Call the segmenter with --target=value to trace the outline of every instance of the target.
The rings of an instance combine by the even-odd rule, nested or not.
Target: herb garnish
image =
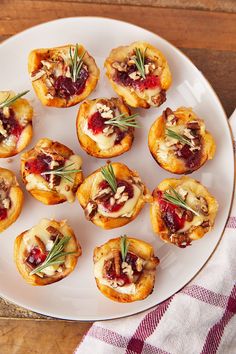
[[[85,50],[80,57],[78,54],[78,43],[76,43],[75,49],[73,54],[72,55],[72,50],[71,46],[69,51],[71,62],[71,68],[70,66],[71,71],[72,81],[75,82],[76,82],[79,77],[80,71],[82,67],[83,63],[83,58],[86,52]]]
[[[111,164],[107,164],[106,166],[101,168],[101,172],[103,176],[110,186],[114,193],[116,193],[117,189],[117,183],[113,168]]]
[[[135,114],[128,116],[124,113],[121,114],[103,122],[106,124],[113,125],[113,126],[125,128],[129,127],[133,127],[138,128],[140,127],[137,122],[135,118],[139,115],[137,114]]]
[[[120,239],[120,247],[121,251],[122,261],[125,262],[128,251],[129,243],[127,240],[127,236],[125,235],[123,236],[121,236]]]
[[[142,54],[141,49],[136,47],[135,50],[135,57],[134,55],[133,59],[138,70],[143,79],[147,78],[146,77],[145,72],[145,54],[147,49],[146,47]]]
[[[66,169],[70,167],[75,164],[73,163],[70,164],[56,169],[46,171],[41,173],[42,177],[44,175],[57,175],[67,180],[72,183],[73,181],[73,179],[67,175],[70,175],[72,173],[76,173],[81,172],[81,169]]]
[[[31,275],[41,272],[44,269],[50,266],[64,263],[65,261],[64,257],[68,255],[75,254],[78,252],[64,252],[65,247],[68,243],[71,237],[65,236],[61,239],[57,236],[52,248],[48,254],[44,262],[40,265],[31,271],[30,274]]]
[[[171,138],[175,139],[184,144],[186,144],[192,147],[194,147],[190,140],[181,135],[174,131],[170,129],[166,129],[166,135]]]
[[[198,216],[199,216],[199,213],[198,213],[187,204],[181,196],[174,188],[170,186],[170,191],[171,189],[172,194],[171,194],[166,191],[164,193],[164,200],[165,200],[175,205],[183,208],[190,211],[194,214]]]
[[[26,90],[26,91],[20,93],[10,98],[9,99],[10,95],[10,93],[5,100],[0,103],[0,109],[2,109],[2,108],[11,106],[14,102],[23,96],[27,94],[30,90]]]

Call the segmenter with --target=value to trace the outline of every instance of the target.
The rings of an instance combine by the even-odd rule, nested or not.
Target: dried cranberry
[[[80,95],[83,91],[85,87],[86,82],[89,76],[89,75],[88,71],[83,68],[80,71],[80,72],[79,76],[76,82],[73,82],[71,78],[63,76],[60,76],[55,80],[54,87],[56,91],[56,96],[61,97],[67,99],[74,95]]]
[[[43,263],[45,260],[47,256],[47,255],[42,252],[38,247],[34,247],[30,252],[26,260],[27,263],[34,267],[36,267]]]
[[[0,119],[2,122],[3,127],[7,132],[8,135],[14,135],[18,140],[24,128],[21,126],[15,117],[15,115],[14,110],[10,108],[9,112],[10,114],[8,118],[6,118],[1,109],[0,112]]]
[[[134,80],[130,78],[129,74],[137,70],[135,66],[131,66],[128,70],[127,72],[121,72],[117,71],[114,80],[121,83],[125,86],[132,87],[141,91],[148,89],[152,89],[155,88],[160,87],[160,79],[159,77],[152,74],[148,75],[147,75],[145,79],[142,79]]]
[[[5,219],[7,216],[7,209],[5,208],[0,208],[0,221]]]
[[[122,285],[119,286],[123,286],[131,283],[127,275],[123,273],[122,273],[119,275],[116,274],[115,268],[114,259],[110,259],[106,261],[105,261],[104,265],[105,273],[106,278],[110,280],[114,280],[120,282]]]
[[[88,127],[91,131],[92,129],[93,134],[97,134],[102,133],[102,132],[105,127],[105,120],[102,118],[100,113],[99,112],[95,112],[89,117],[88,122]]]
[[[117,137],[116,136],[115,144],[119,144],[121,141],[125,136],[125,131],[120,130],[118,127],[115,127],[119,129],[116,129],[116,133]]]
[[[135,254],[128,252],[126,256],[126,257],[125,261],[131,266],[133,271],[136,271],[136,262],[138,258]]]
[[[189,146],[186,143],[177,153],[179,157],[184,159],[187,166],[192,169],[196,169],[199,165],[200,167],[201,159],[201,150],[199,150],[191,151]]]
[[[40,174],[45,171],[49,170],[49,166],[51,161],[52,161],[52,158],[49,156],[42,154],[43,155],[38,155],[37,158],[33,159],[31,159],[25,163],[25,168],[30,172],[28,173]]]

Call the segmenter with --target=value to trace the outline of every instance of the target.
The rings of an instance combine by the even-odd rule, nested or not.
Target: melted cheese
[[[86,135],[90,137],[91,139],[97,143],[98,147],[102,150],[107,150],[113,147],[115,143],[116,137],[117,137],[116,133],[110,134],[112,135],[107,136],[103,133],[95,134],[89,129],[88,128],[87,122],[86,120],[82,128],[82,129]]]

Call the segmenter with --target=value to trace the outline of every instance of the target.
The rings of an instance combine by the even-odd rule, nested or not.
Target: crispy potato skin
[[[65,252],[76,252],[76,254],[66,256],[66,268],[62,273],[56,272],[54,276],[49,276],[42,278],[36,275],[30,275],[30,269],[25,262],[27,251],[25,246],[23,240],[24,235],[30,230],[28,230],[22,233],[15,239],[14,248],[14,260],[18,270],[21,275],[30,285],[37,286],[42,286],[50,284],[59,281],[69,275],[74,269],[77,263],[79,257],[81,256],[82,252],[79,242],[78,242],[74,233],[72,229],[67,225],[65,221],[59,222],[52,220],[51,225],[59,229],[63,226],[66,231],[66,236],[70,236],[71,238],[65,248]]]
[[[204,229],[202,226],[198,226],[188,233],[189,238],[193,241],[202,238],[206,233],[212,229],[218,209],[218,204],[216,200],[201,183],[196,180],[186,176],[184,176],[179,179],[169,178],[170,179],[165,179],[154,189],[153,194],[153,202],[151,205],[150,214],[153,230],[164,242],[171,243],[168,230],[162,218],[157,197],[157,190],[166,191],[171,186],[175,188],[181,185],[185,185],[186,187],[190,188],[193,193],[203,196],[206,200],[208,204],[209,210],[209,215],[210,227]]]
[[[97,84],[100,75],[100,71],[96,64],[94,59],[87,51],[83,58],[84,63],[88,66],[89,72],[89,76],[86,82],[85,88],[81,94],[72,96],[69,100],[63,98],[57,97],[50,99],[46,97],[47,93],[47,87],[43,78],[37,80],[32,82],[32,85],[36,94],[40,100],[43,105],[61,108],[70,107],[75,105],[84,100],[95,88]],[[40,64],[41,60],[45,60],[50,58],[54,54],[58,52],[64,52],[68,51],[70,47],[76,47],[73,45],[68,44],[63,46],[52,48],[44,48],[32,50],[29,55],[28,60],[28,70],[29,74],[38,69]],[[78,45],[78,54],[81,56],[85,50],[85,49],[82,45]]]
[[[152,246],[144,241],[128,236],[127,238],[129,242],[129,251],[133,253],[142,258],[148,262],[147,268],[143,270],[142,274],[136,284],[136,290],[135,294],[124,294],[120,293],[113,289],[101,283],[99,279],[95,278],[98,289],[102,292],[105,296],[114,301],[125,303],[131,302],[144,299],[152,293],[154,287],[155,279],[156,268],[159,263],[159,259],[154,256],[154,251]],[[120,250],[120,237],[118,238],[112,239],[103,245],[95,248],[94,253],[94,264],[98,261],[103,257],[109,254],[112,250],[116,249]]]
[[[35,147],[21,155],[21,173],[22,179],[25,185],[27,184],[26,178],[29,174],[25,167],[25,163],[26,163],[28,159],[37,157],[37,151],[41,146],[45,146],[45,143],[51,149],[62,155],[67,160],[74,152],[66,146],[60,143],[46,138],[41,138],[38,142]],[[33,189],[28,191],[32,196],[41,202],[47,205],[51,205],[63,203],[67,200],[64,195],[60,194],[56,191],[48,191],[37,189]],[[83,173],[79,171],[76,175],[74,185],[73,187],[74,193],[77,191],[78,187],[83,181]]]
[[[23,115],[27,119],[28,123],[24,128],[17,143],[15,147],[10,146],[0,143],[0,158],[4,158],[11,157],[16,155],[23,150],[28,146],[32,138],[33,134],[32,122],[33,114],[33,109],[27,100],[23,98],[19,98],[10,106],[13,110],[15,115],[16,120],[19,120]],[[9,98],[14,97],[16,94],[12,91],[0,91],[0,102],[2,102],[5,98],[9,96]]]
[[[110,229],[117,228],[123,226],[127,224],[136,218],[146,202],[151,202],[152,198],[146,186],[144,186],[143,196],[140,197],[135,207],[135,211],[131,217],[120,217],[116,218],[106,217],[97,213],[91,221],[96,225],[102,228],[106,229]],[[95,179],[97,173],[99,173],[101,169],[98,169],[86,178],[83,183],[79,187],[76,195],[82,208],[85,209],[90,199],[90,195],[91,189]],[[122,179],[126,179],[130,176],[139,177],[136,171],[131,171],[125,164],[120,163],[112,163],[112,167],[117,178]]]
[[[150,104],[144,99],[138,96],[135,91],[131,92],[129,88],[123,86],[113,80],[113,77],[115,70],[111,65],[116,61],[123,61],[127,57],[128,53],[135,49],[136,47],[141,49],[143,52],[147,47],[148,56],[152,58],[154,57],[158,57],[161,63],[163,70],[161,77],[161,88],[164,90],[168,90],[172,82],[172,78],[170,70],[166,59],[162,53],[158,49],[146,42],[141,41],[137,41],[127,46],[121,46],[112,50],[109,55],[104,64],[106,70],[106,74],[115,92],[125,100],[127,104],[133,107],[150,108]]]
[[[172,173],[179,174],[186,174],[191,173],[195,170],[199,169],[205,163],[209,160],[213,159],[215,154],[216,146],[214,139],[211,134],[207,130],[203,136],[202,134],[203,142],[203,146],[200,164],[195,167],[190,169],[184,162],[181,158],[177,158],[174,154],[169,154],[168,161],[166,161],[160,158],[157,153],[159,146],[160,142],[164,140],[166,123],[164,116],[160,116],[153,124],[150,129],[149,133],[148,140],[149,149],[153,157],[160,166],[164,169]],[[199,119],[195,113],[193,112],[191,108],[181,107],[173,112],[181,124],[185,124],[189,121],[196,120],[198,121],[200,125],[203,124],[203,120]]]
[[[20,214],[23,206],[24,196],[22,191],[18,184],[18,183],[15,176],[13,172],[7,169],[1,168],[0,169],[0,175],[4,180],[8,181],[11,186],[9,193],[9,195],[11,202],[11,206],[8,212],[7,218],[0,221],[0,232],[2,232],[6,229],[12,224],[16,221]]]
[[[119,144],[115,144],[112,148],[105,150],[100,149],[96,142],[86,135],[81,127],[85,121],[85,117],[88,118],[89,113],[91,106],[99,102],[101,99],[95,99],[93,100],[87,100],[81,104],[77,116],[76,126],[77,130],[77,136],[81,146],[89,155],[99,158],[109,158],[113,157],[118,156],[126,152],[131,148],[134,137],[133,133],[134,129],[131,128],[124,137]],[[108,102],[111,100],[116,104],[121,113],[125,113],[126,115],[130,115],[130,111],[127,105],[123,101],[123,100],[119,98],[105,99],[103,98],[102,100],[107,100]]]

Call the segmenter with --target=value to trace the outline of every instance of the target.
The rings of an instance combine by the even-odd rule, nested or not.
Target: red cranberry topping
[[[88,71],[83,68],[80,71],[79,77],[76,82],[73,82],[72,79],[64,76],[59,76],[59,77],[55,79],[54,87],[56,91],[56,96],[61,97],[67,99],[74,95],[80,95],[83,91],[85,87],[86,82],[89,76],[89,75]]]
[[[129,198],[129,199],[133,198],[134,194],[134,190],[132,184],[126,181],[122,180],[118,180],[117,183],[117,187],[125,186],[124,192],[122,193],[127,193]]]
[[[107,200],[102,203],[104,208],[108,211],[111,212],[116,212],[120,210],[124,205],[125,204],[124,202],[119,204],[116,203],[113,205],[110,204],[110,200]]]
[[[30,252],[26,260],[26,262],[32,266],[32,267],[36,267],[43,263],[45,260],[47,256],[47,254],[44,254],[38,247],[34,247]]]
[[[176,212],[179,208],[179,207],[163,199],[163,192],[159,191],[158,192],[158,201],[163,219],[166,225],[171,232],[174,233],[184,227],[184,225],[186,218],[184,213],[182,217],[178,216]]]
[[[103,132],[103,130],[106,126],[104,122],[105,122],[105,119],[102,118],[100,113],[99,112],[95,112],[89,117],[88,122],[88,127],[91,131],[92,129],[93,134],[98,134]]]
[[[185,161],[185,163],[188,167],[193,169],[199,166],[200,166],[201,160],[201,150],[197,150],[191,151],[189,145],[185,144],[181,149],[177,151],[177,156],[184,159]]]
[[[136,80],[135,82],[137,86],[137,88],[141,91],[148,89],[152,89],[160,86],[160,78],[154,75],[149,75],[143,80]]]
[[[14,135],[17,139],[18,140],[24,128],[20,125],[18,121],[16,120],[14,110],[10,108],[10,115],[7,119],[5,116],[2,111],[1,109],[0,112],[0,119],[2,122],[3,127],[7,132],[8,135]],[[5,138],[3,135],[1,135],[0,140],[1,141]]]
[[[5,208],[0,208],[0,221],[4,220],[5,218],[6,220],[7,214],[7,209]]]
[[[52,159],[51,157],[44,154],[40,155],[38,155],[37,158],[33,159],[31,159],[25,163],[25,168],[30,172],[28,173],[40,174],[45,171],[49,170],[50,162],[51,164]]]

